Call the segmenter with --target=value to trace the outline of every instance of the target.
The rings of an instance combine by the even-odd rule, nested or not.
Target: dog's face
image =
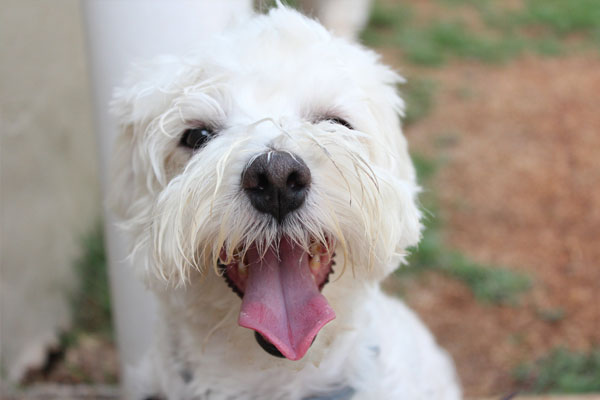
[[[185,58],[161,58],[138,70],[124,89],[118,89],[113,105],[122,126],[113,192],[123,225],[132,232],[136,252],[147,257],[142,272],[150,283],[182,284],[207,274],[223,274],[223,291],[229,285],[242,299],[239,323],[260,333],[260,340],[267,341],[288,359],[301,359],[321,327],[334,318],[334,312],[320,292],[327,283],[335,260],[339,268],[351,268],[353,279],[378,282],[397,266],[407,246],[414,245],[419,239],[419,214],[414,199],[417,189],[397,114],[404,108],[394,88],[400,77],[377,62],[376,54],[332,36],[319,25],[286,8],[278,8],[203,46],[199,54]]]

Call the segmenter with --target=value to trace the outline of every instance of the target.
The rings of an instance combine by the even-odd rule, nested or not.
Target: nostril
[[[301,188],[304,186],[298,182],[298,176],[297,172],[293,172],[288,176],[286,184],[288,188],[292,189],[296,189]]]
[[[270,186],[270,183],[268,178],[266,174],[262,173],[258,175],[258,182],[256,188],[258,190],[264,190]]]
[[[310,172],[307,167],[295,170],[290,173],[287,179],[286,183],[286,187],[290,190],[297,192],[304,190],[308,186],[310,182]]]

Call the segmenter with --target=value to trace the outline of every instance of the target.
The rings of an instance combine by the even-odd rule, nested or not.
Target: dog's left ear
[[[420,188],[417,182],[415,170],[408,149],[408,145],[402,130],[401,119],[405,114],[405,103],[399,94],[398,87],[406,81],[394,71],[384,68],[379,74],[384,84],[383,88],[377,91],[378,95],[372,98],[372,107],[380,138],[384,145],[376,156],[378,162],[395,175],[396,182],[394,186],[395,194],[395,202],[387,204],[388,208],[387,212],[389,218],[396,218],[397,224],[384,224],[391,230],[385,233],[389,247],[395,249],[394,253],[399,256],[393,257],[385,273],[391,273],[403,262],[408,248],[417,245],[421,237],[421,213],[418,206],[417,198]]]

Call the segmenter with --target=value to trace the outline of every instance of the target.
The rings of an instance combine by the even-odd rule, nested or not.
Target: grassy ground
[[[458,251],[448,248],[443,241],[443,222],[440,217],[434,191],[431,185],[431,180],[437,169],[436,163],[421,156],[413,155],[413,160],[421,183],[424,187],[424,192],[421,197],[425,228],[421,242],[411,253],[408,261],[409,267],[398,270],[397,275],[402,279],[407,279],[413,275],[433,270],[441,272],[464,283],[473,293],[477,299],[486,302],[500,304],[517,304],[519,294],[529,289],[531,285],[531,279],[520,273],[496,266],[483,265],[471,260],[465,255]]]
[[[74,329],[72,333],[76,336],[82,332],[93,332],[108,339],[112,339],[112,323],[110,293],[108,286],[108,277],[102,227],[99,223],[82,241],[82,254],[75,264],[75,268],[79,277],[80,285],[72,300],[74,313]]]
[[[525,390],[532,393],[600,393],[600,349],[588,353],[570,351],[563,348],[559,348],[534,363],[522,364],[514,370],[516,379]]]
[[[368,27],[363,34],[363,41],[368,45],[377,47],[392,46],[400,48],[405,61],[424,66],[440,66],[453,59],[465,59],[489,63],[506,62],[527,52],[547,56],[555,56],[583,48],[600,47],[600,18],[597,0],[568,1],[564,0],[528,0],[519,8],[503,8],[498,1],[444,0],[431,12],[420,14],[411,6],[411,2],[376,2]],[[575,40],[565,44],[571,37]]]

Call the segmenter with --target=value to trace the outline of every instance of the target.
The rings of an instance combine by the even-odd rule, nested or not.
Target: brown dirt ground
[[[558,345],[583,350],[600,344],[600,105],[600,57],[584,54],[562,59],[523,58],[501,67],[459,64],[436,70],[428,70],[426,74],[440,82],[435,110],[430,116],[408,129],[406,133],[414,151],[445,160],[433,184],[440,200],[447,242],[479,262],[505,266],[533,276],[534,286],[517,306],[480,305],[460,282],[431,273],[408,289],[407,301],[422,317],[455,359],[466,394],[476,396],[508,393],[516,387],[510,372],[520,363],[534,360]],[[555,321],[543,315],[565,313]]]

